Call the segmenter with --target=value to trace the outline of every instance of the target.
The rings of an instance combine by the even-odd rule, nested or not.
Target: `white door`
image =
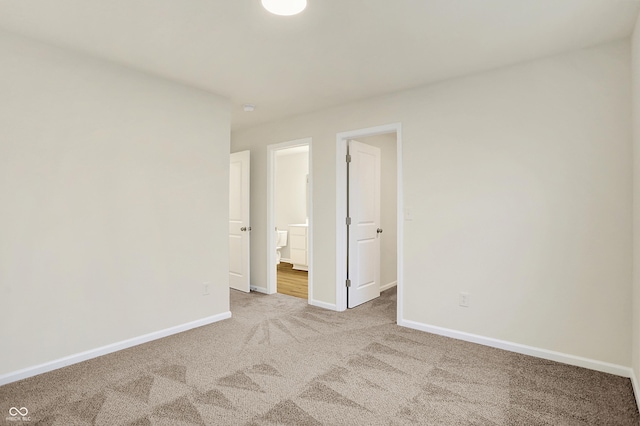
[[[249,222],[250,215],[249,211],[250,207],[250,151],[241,151],[230,155],[230,180],[229,203],[229,284],[231,288],[246,292],[250,292],[250,232],[251,228]]]
[[[350,282],[348,289],[348,308],[352,308],[380,296],[380,239],[382,230],[380,228],[380,172],[381,156],[379,148],[351,140],[348,146],[349,153],[351,160],[348,164],[348,214],[351,219],[348,235],[348,278]]]

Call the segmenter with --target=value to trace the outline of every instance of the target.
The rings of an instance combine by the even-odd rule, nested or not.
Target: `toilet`
[[[284,230],[277,230],[276,245],[276,264],[280,264],[281,257],[281,253],[280,250],[287,245],[287,243],[288,231]]]

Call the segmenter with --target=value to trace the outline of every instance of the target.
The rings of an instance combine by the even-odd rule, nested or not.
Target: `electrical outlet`
[[[203,295],[209,295],[209,290],[210,284],[208,282],[204,282],[203,285]]]
[[[470,297],[469,293],[465,292],[460,292],[459,295],[459,306],[464,307],[469,307],[469,297]]]

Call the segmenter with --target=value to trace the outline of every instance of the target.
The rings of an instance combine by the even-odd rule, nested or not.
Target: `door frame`
[[[348,140],[383,134],[395,133],[397,139],[396,143],[397,161],[397,186],[396,190],[397,204],[397,289],[397,317],[398,321],[402,318],[403,302],[402,296],[403,286],[403,219],[404,215],[403,197],[402,136],[401,123],[392,123],[384,125],[338,133],[336,137],[336,311],[343,311],[347,309],[347,290],[346,286],[347,272],[347,254],[346,250],[347,238],[346,218],[347,212],[347,179],[346,166],[347,144]]]
[[[308,228],[307,232],[308,244],[308,303],[312,300],[313,288],[313,184],[312,137],[267,145],[267,214],[266,231],[267,253],[267,283],[266,294],[273,294],[277,292],[277,272],[275,250],[275,186],[276,154],[279,150],[301,146],[308,146],[308,177],[309,181],[308,186]],[[257,287],[255,290],[260,291]]]

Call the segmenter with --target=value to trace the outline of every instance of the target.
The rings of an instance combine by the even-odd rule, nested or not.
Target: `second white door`
[[[351,220],[348,235],[349,244],[348,257],[348,278],[350,282],[348,289],[348,308],[354,307],[380,296],[380,241],[382,230],[380,226],[380,190],[381,156],[379,148],[351,140],[348,146],[348,151],[350,158],[348,165],[348,214]]]
[[[250,292],[250,232],[251,228],[249,223],[250,201],[250,151],[241,151],[243,152],[232,153],[230,157],[229,217],[229,284],[231,288],[246,292]]]

